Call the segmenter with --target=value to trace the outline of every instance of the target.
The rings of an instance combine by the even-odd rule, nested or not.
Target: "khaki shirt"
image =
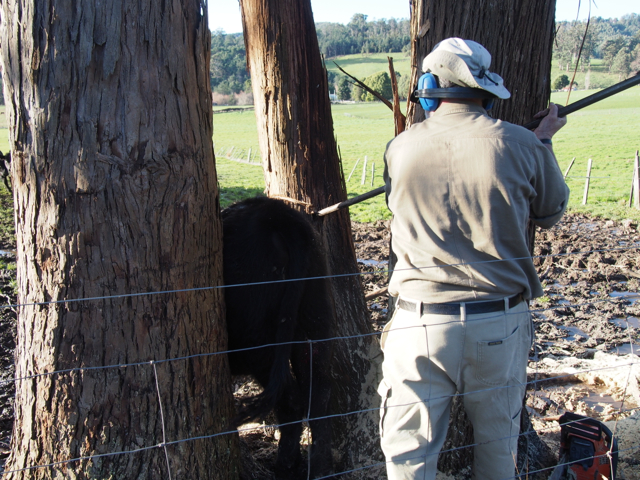
[[[389,286],[389,293],[430,303],[438,303],[495,299],[523,292],[525,298],[533,298],[544,294],[527,247],[526,233],[529,217],[537,225],[547,229],[560,220],[566,208],[569,192],[553,154],[536,138],[535,134],[519,126],[490,118],[482,107],[471,104],[445,104],[429,118],[399,135],[387,145],[385,156],[385,180],[388,206],[394,215],[391,225],[393,251],[398,258]]]

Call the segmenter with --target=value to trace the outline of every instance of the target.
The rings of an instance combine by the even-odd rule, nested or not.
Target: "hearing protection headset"
[[[484,109],[489,110],[493,107],[495,96],[484,90],[477,88],[460,87],[444,88],[439,88],[437,77],[430,73],[425,73],[419,78],[417,87],[412,93],[410,98],[412,102],[419,103],[426,112],[434,112],[438,107],[442,98],[482,98]]]

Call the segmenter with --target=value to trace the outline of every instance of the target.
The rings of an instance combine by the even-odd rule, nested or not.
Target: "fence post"
[[[375,162],[372,162],[372,170],[371,185],[373,188],[374,183],[375,173]]]
[[[361,185],[364,185],[366,180],[366,170],[368,158],[366,155],[364,158],[363,170],[362,173]]]
[[[634,185],[633,189],[635,194],[635,200],[634,205],[636,209],[640,209],[640,164],[639,151],[637,150],[635,155],[634,176]]]
[[[231,158],[232,155],[235,148],[233,145],[227,153],[226,156],[227,158]]]
[[[359,163],[360,159],[357,159],[356,163],[353,168],[347,180],[348,183],[353,174]]]
[[[568,177],[569,172],[575,161],[576,157],[572,157],[574,158],[572,159],[564,174],[564,178],[566,181],[567,175]]]
[[[250,147],[248,151],[247,161],[250,163],[251,163],[251,156],[252,150]]]
[[[588,193],[590,180],[590,176],[592,165],[592,160],[593,159],[589,158],[587,168],[587,173],[584,192],[582,205],[586,205],[587,203]]]

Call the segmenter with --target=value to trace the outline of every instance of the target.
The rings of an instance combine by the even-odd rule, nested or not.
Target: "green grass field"
[[[382,71],[388,72],[388,61],[387,57],[393,57],[394,70],[403,76],[411,73],[410,57],[408,53],[397,53],[385,53],[359,54],[340,56],[326,59],[325,64],[328,71],[333,72],[339,75],[343,75],[338,69],[335,64],[336,63],[347,72],[357,78],[362,79],[375,73]]]
[[[584,89],[586,86],[586,78],[588,74],[591,89],[599,89],[608,87],[623,80],[616,74],[609,73],[608,68],[604,65],[602,60],[598,59],[592,59],[590,69],[583,71],[580,69],[576,72],[575,79],[579,89]],[[556,61],[552,63],[551,78],[552,82],[559,76],[564,74],[571,80],[574,74],[573,69],[569,70],[560,70]]]
[[[570,209],[609,218],[629,218],[640,219],[640,211],[627,208],[632,178],[634,152],[640,148],[640,136],[637,129],[640,124],[640,87],[635,87],[571,115],[567,125],[554,137],[554,148],[563,173],[573,157],[577,157],[567,180],[571,189]],[[347,185],[350,197],[382,185],[383,157],[386,144],[393,136],[393,123],[390,109],[379,103],[333,105],[334,129],[342,157],[345,179],[349,176],[358,159],[361,160]],[[239,149],[257,148],[258,144],[254,118],[248,112],[217,115],[214,119],[214,139],[216,147],[234,145]],[[390,217],[381,195],[380,196],[350,208],[352,219],[363,222]],[[238,184],[227,184],[237,171],[238,178],[246,178],[248,169],[261,181],[261,167],[220,160],[219,171],[225,171],[220,182],[222,188],[239,188]],[[581,206],[588,158],[593,160],[588,203]],[[369,159],[365,186],[361,185],[363,160],[366,155]],[[567,93],[554,93],[551,100],[564,106]],[[594,91],[571,92],[571,103]],[[375,175],[372,188],[371,181],[371,163],[375,163]],[[263,187],[263,182],[255,186],[258,190]],[[249,185],[243,180],[244,189]]]
[[[0,150],[4,153],[8,152],[10,148],[9,145],[7,124],[7,120],[5,112],[5,107],[3,104],[0,108]]]
[[[640,87],[635,87],[571,115],[567,125],[554,137],[554,148],[561,168],[564,172],[572,158],[576,158],[567,180],[571,189],[570,210],[587,212],[601,217],[618,219],[629,218],[640,220],[640,211],[627,207],[633,174],[633,160],[636,150],[640,148]],[[334,128],[342,159],[345,179],[354,171],[347,185],[349,198],[383,185],[383,156],[387,142],[393,138],[393,123],[391,111],[380,102],[353,104],[337,104],[332,107]],[[238,200],[261,193],[265,186],[261,166],[240,163],[223,158],[223,153],[234,147],[245,152],[251,147],[254,157],[259,151],[254,110],[248,110],[214,115],[214,143],[217,156],[217,169],[221,191],[221,205],[224,207]],[[390,217],[382,195],[350,208],[352,219],[362,223]],[[587,163],[589,158],[593,160],[588,205],[582,205]],[[7,130],[4,121],[4,107],[0,107],[0,151],[8,150]],[[567,92],[552,94],[552,101],[562,105],[566,104]],[[594,91],[571,92],[571,103]],[[368,159],[364,185],[361,185],[365,155]],[[372,165],[375,170],[372,183]]]

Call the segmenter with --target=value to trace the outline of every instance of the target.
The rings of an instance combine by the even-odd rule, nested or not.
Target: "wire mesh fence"
[[[167,447],[181,444],[254,430],[280,428],[286,424],[260,425],[219,432],[209,435],[180,439],[167,438],[165,432],[165,423],[162,405],[162,393],[158,380],[157,365],[165,363],[231,353],[231,351],[205,352],[192,355],[174,358],[166,358],[126,364],[88,366],[48,372],[37,372],[31,375],[0,382],[0,386],[12,382],[19,383],[43,377],[58,376],[73,373],[112,369],[122,369],[145,366],[152,369],[155,382],[153,386],[157,394],[162,427],[162,441],[157,444],[150,444],[134,450],[119,451],[70,459],[60,462],[31,466],[26,469],[53,468],[63,464],[70,465],[80,461],[93,460],[104,457],[122,455],[131,455],[145,451],[156,449],[164,451],[167,458],[167,478],[172,479],[172,470],[166,451]],[[612,370],[629,372],[625,383],[622,404],[609,416],[617,420],[638,411],[638,405],[625,406],[625,399],[629,399],[628,391],[632,382],[640,381],[640,360],[637,356],[637,338],[633,338],[631,328],[626,328],[629,335],[630,355],[620,357],[625,360],[614,365],[573,371],[565,375],[575,377],[583,374],[603,372]],[[212,289],[232,288],[239,285],[216,286],[155,292],[133,293],[100,297],[66,299],[53,302],[41,302],[30,304],[13,304],[0,306],[3,309],[8,308],[19,309],[28,305],[38,305],[42,306],[65,303],[91,302],[108,299],[120,299],[145,295],[161,295],[169,293],[186,293]],[[587,306],[606,303],[633,304],[625,298],[608,298],[578,303],[566,303],[561,305],[530,309],[531,314],[540,316],[557,309],[566,309],[576,311]],[[618,248],[600,249],[543,255],[534,257],[539,261],[552,260],[562,257],[572,256],[578,258],[587,254],[621,251],[636,255],[640,244],[632,243]],[[335,473],[333,477],[347,476],[351,474],[364,474],[384,466],[384,462],[375,461],[369,464],[365,461],[360,465],[354,465],[351,469]],[[379,411],[379,407],[354,411],[340,412],[326,417],[310,418],[310,410],[300,422],[306,423],[324,418],[335,418]],[[381,332],[373,332],[362,335],[345,337],[336,337],[320,340],[308,340],[286,343],[291,344],[325,342],[343,342],[366,336],[379,336]],[[527,381],[527,388],[536,391],[538,385],[542,384],[549,379],[535,377]],[[632,451],[640,449],[640,436],[637,443],[619,451]],[[485,390],[500,390],[518,387],[517,385],[488,388]],[[281,344],[269,344],[244,350],[273,347]],[[640,404],[640,395],[630,395],[634,403]],[[451,451],[477,446],[479,444],[470,444],[447,451]],[[536,473],[535,471],[517,473],[515,478]],[[377,275],[389,273],[383,267],[374,272]],[[438,399],[435,397],[421,400],[425,404]],[[348,274],[359,276],[373,275],[367,272]],[[309,279],[281,280],[281,282],[304,281]],[[1,472],[4,475],[17,472],[25,469]],[[522,432],[518,436],[527,435],[529,432]],[[505,438],[497,438],[492,440],[497,442]],[[445,268],[453,265],[444,265],[437,268]],[[389,335],[398,329],[391,328]],[[458,393],[449,397],[466,395]],[[273,282],[257,282],[252,285]],[[557,375],[555,379],[560,379],[563,375]],[[310,389],[309,398],[314,393]],[[529,360],[537,361],[537,357]],[[395,405],[387,408],[399,407]]]

